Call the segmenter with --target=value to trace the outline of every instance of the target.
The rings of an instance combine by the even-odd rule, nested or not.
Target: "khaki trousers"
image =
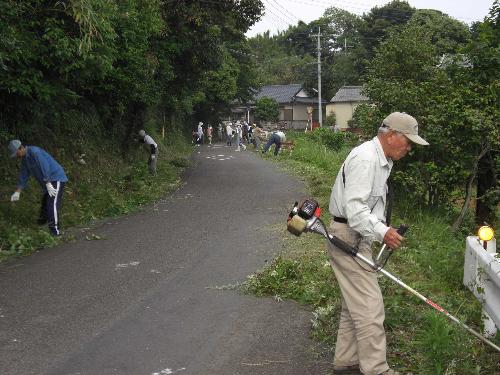
[[[334,246],[328,242],[328,251],[329,259],[342,293],[342,307],[336,345],[334,361],[334,367],[350,366],[359,364],[361,372],[365,375],[375,375],[383,373],[389,369],[386,359],[386,337],[383,325],[385,315],[382,295],[377,279],[377,274],[370,267]],[[359,253],[370,259],[372,258],[371,243],[363,238],[356,232],[344,224],[331,221],[330,233],[359,249]]]

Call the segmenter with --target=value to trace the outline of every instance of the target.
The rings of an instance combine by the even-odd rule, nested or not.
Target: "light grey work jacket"
[[[393,161],[385,156],[378,136],[358,146],[351,151],[344,162],[336,178],[330,198],[329,211],[333,216],[346,218],[350,227],[366,238],[381,242],[389,228],[385,223],[385,210],[387,189],[387,181],[393,165]]]

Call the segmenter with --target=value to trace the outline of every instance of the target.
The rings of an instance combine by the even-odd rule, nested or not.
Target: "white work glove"
[[[47,191],[50,197],[56,197],[57,193],[57,188],[56,190],[50,182],[47,182],[46,185]]]
[[[12,202],[19,201],[20,197],[20,192],[17,191],[15,192],[11,195],[11,199],[9,200]]]
[[[155,160],[156,156],[155,154],[152,154],[151,157],[152,160]]]

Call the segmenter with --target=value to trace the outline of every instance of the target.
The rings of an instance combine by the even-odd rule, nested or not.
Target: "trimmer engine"
[[[292,210],[289,215],[287,222],[287,230],[294,235],[299,236],[319,218],[321,214],[321,210],[319,206],[318,202],[312,199],[307,199],[299,206],[296,201]]]

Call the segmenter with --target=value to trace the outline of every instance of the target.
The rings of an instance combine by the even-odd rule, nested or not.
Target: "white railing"
[[[466,246],[463,283],[474,295],[480,302],[483,307],[483,316],[484,330],[483,332],[486,337],[494,337],[500,325],[500,254],[496,254],[496,240],[493,239],[485,244],[476,237],[468,236],[466,242]],[[483,246],[486,245],[486,250]]]

